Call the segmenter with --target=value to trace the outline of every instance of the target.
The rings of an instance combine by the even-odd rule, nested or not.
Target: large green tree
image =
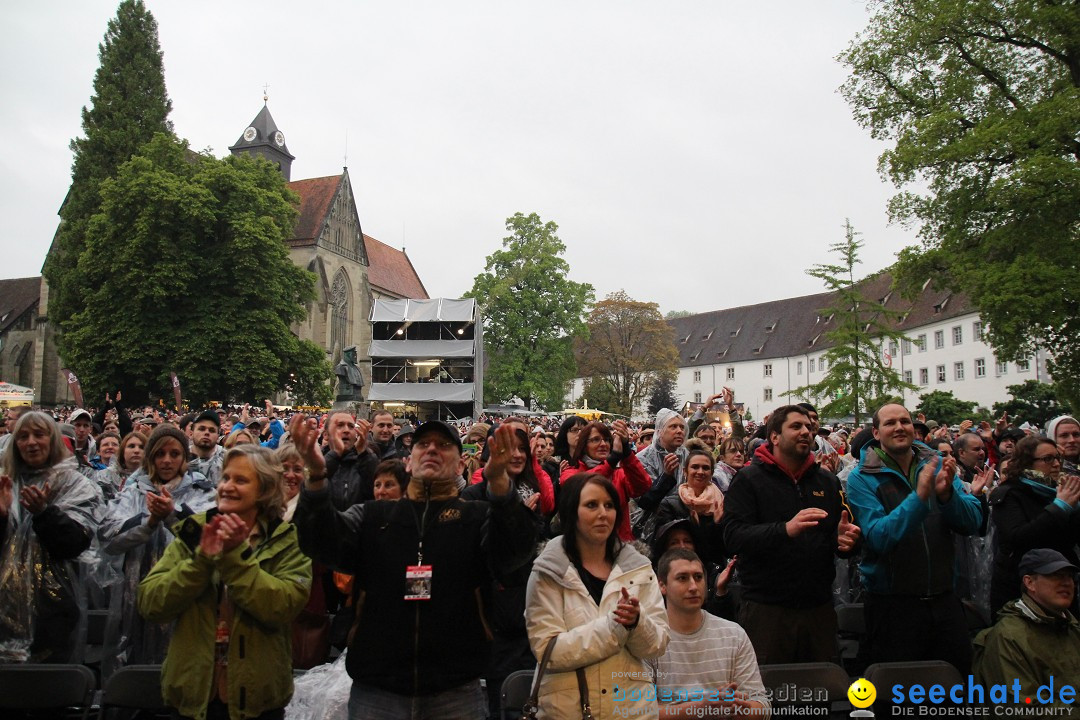
[[[83,137],[72,140],[73,163],[71,185],[60,212],[61,220],[43,269],[50,288],[48,314],[55,324],[62,325],[84,306],[90,286],[78,270],[78,262],[86,247],[86,235],[90,219],[101,207],[101,185],[157,133],[172,133],[172,125],[168,118],[171,108],[165,85],[162,54],[158,40],[157,23],[141,0],[123,0],[118,7],[116,17],[109,21],[103,42],[99,46],[100,64],[94,79],[91,105],[82,109]],[[59,341],[61,355],[70,363],[69,345],[62,335]]]
[[[285,244],[295,221],[297,200],[276,168],[265,160],[242,157],[215,158],[191,152],[186,143],[160,133],[134,158],[120,166],[114,178],[101,183],[102,208],[87,225],[86,248],[76,267],[87,288],[85,306],[63,324],[69,356],[90,398],[119,387],[134,400],[167,391],[170,370],[179,374],[186,396],[194,401],[266,398],[284,387],[303,389],[330,379],[330,364],[320,349],[292,333],[289,325],[305,318],[305,303],[314,298],[314,275],[290,262]]]
[[[1017,423],[1027,422],[1041,428],[1052,418],[1065,413],[1070,410],[1059,401],[1059,394],[1054,384],[1041,382],[1037,380],[1028,380],[1021,384],[1011,385],[1006,387],[1011,397],[1008,401],[993,404],[993,413],[998,416],[1005,413]]]
[[[678,358],[672,326],[665,321],[656,303],[636,301],[621,290],[610,294],[592,308],[587,321],[588,335],[578,340],[579,367],[581,375],[603,386],[613,405],[603,409],[631,417],[641,407],[658,380],[676,374]]]
[[[904,382],[900,376],[883,358],[882,343],[890,341],[901,342],[905,336],[894,327],[902,312],[885,308],[879,301],[865,297],[855,277],[855,270],[860,261],[858,255],[863,243],[849,221],[845,221],[843,240],[830,246],[830,251],[839,256],[836,264],[818,264],[807,270],[808,274],[822,281],[832,293],[833,301],[819,312],[824,316],[831,316],[835,322],[823,337],[832,346],[824,353],[829,367],[820,381],[788,391],[785,395],[808,398],[824,405],[818,409],[821,417],[842,417],[852,414],[859,425],[860,418],[873,412],[874,406],[895,391],[903,389],[917,390],[915,386]]]
[[[487,358],[484,395],[487,402],[505,402],[516,396],[530,405],[534,401],[549,411],[561,407],[568,384],[576,374],[571,339],[583,330],[585,309],[593,299],[593,286],[568,279],[569,265],[563,257],[566,247],[557,235],[558,226],[553,222],[543,222],[537,213],[526,215],[519,212],[506,220],[506,227],[510,234],[503,239],[502,248],[487,256],[485,272],[477,275],[467,297],[475,298],[483,314],[485,354]]]
[[[897,271],[909,290],[919,289],[927,279],[967,294],[981,313],[999,360],[1027,358],[1040,346],[1053,354],[1048,364],[1061,390],[1075,405],[1080,393],[1080,287],[1076,284],[1080,214],[1080,3],[1045,0],[871,0],[869,25],[840,57],[852,73],[842,90],[857,119],[875,138],[892,142],[880,159],[880,171],[904,192],[893,198],[890,210],[895,219],[920,225],[921,246],[903,251]]]
[[[980,418],[976,417],[976,403],[960,400],[954,396],[952,392],[937,390],[921,395],[916,412],[924,415],[929,420],[934,420],[945,425],[957,425],[967,419],[977,422]]]

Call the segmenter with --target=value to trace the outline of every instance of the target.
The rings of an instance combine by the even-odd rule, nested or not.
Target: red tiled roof
[[[41,276],[0,280],[0,332],[5,331],[29,309],[37,304],[39,300],[41,284]]]
[[[289,189],[298,194],[301,198],[300,213],[293,236],[289,241],[290,246],[297,247],[315,244],[333,200],[344,177],[344,173],[325,177],[294,181],[288,184]]]
[[[369,262],[368,278],[372,286],[399,297],[417,299],[428,299],[428,294],[406,253],[402,250],[398,250],[364,233],[363,237]]]

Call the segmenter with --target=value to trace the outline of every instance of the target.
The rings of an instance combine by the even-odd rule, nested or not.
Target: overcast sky
[[[364,232],[407,251],[432,297],[461,295],[506,234],[505,218],[520,210],[558,223],[573,279],[594,284],[598,298],[618,289],[671,310],[704,311],[821,291],[805,268],[830,259],[826,247],[841,239],[845,216],[864,234],[864,274],[888,266],[902,247],[915,241],[913,231],[887,224],[886,200],[895,191],[877,175],[876,160],[883,148],[855,123],[838,90],[846,74],[835,58],[867,22],[865,3],[852,0],[781,0],[765,3],[707,1],[383,2],[224,2],[145,0],[158,21],[175,131],[197,148],[224,155],[262,106],[263,85],[269,83],[269,107],[294,156],[293,180],[340,173],[346,154]],[[80,133],[80,108],[90,102],[98,48],[117,4],[99,0],[58,0],[44,3],[5,3],[0,82],[0,216],[3,229],[2,278],[38,275],[55,228],[57,210],[70,182],[70,139]]]

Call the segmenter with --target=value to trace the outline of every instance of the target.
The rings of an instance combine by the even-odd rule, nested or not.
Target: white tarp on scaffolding
[[[370,347],[370,358],[409,358],[414,359],[437,358],[470,358],[474,356],[475,348],[474,340],[372,340]]]
[[[376,299],[372,307],[371,322],[469,322],[475,319],[475,299],[465,299],[434,298],[436,299]]]
[[[474,403],[475,387],[473,383],[374,383],[370,386],[367,399],[375,401],[464,403]]]

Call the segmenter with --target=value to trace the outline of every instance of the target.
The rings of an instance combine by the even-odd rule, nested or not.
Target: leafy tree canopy
[[[1057,390],[1053,384],[1041,382],[1037,380],[1028,380],[1021,384],[1007,386],[1011,397],[1008,401],[993,404],[993,413],[998,416],[1007,412],[1011,420],[1017,423],[1028,422],[1041,428],[1052,418],[1069,412],[1069,408],[1059,402]]]
[[[160,133],[137,155],[119,167],[115,178],[102,182],[102,208],[87,225],[86,248],[76,269],[86,289],[86,305],[63,324],[62,349],[91,397],[121,387],[126,397],[138,400],[167,390],[170,370],[178,372],[187,396],[194,401],[264,398],[287,386],[309,395],[300,401],[321,399],[311,389],[330,378],[330,365],[321,349],[297,337],[289,327],[306,316],[305,303],[314,299],[314,275],[290,262],[285,244],[295,221],[297,199],[275,167],[264,160],[239,157],[220,159],[191,153],[186,143]]]
[[[157,23],[141,0],[123,0],[118,7],[116,17],[108,23],[106,35],[99,49],[100,64],[94,79],[91,107],[82,109],[83,137],[72,140],[71,149],[74,155],[71,186],[60,213],[61,221],[43,270],[50,289],[48,312],[51,320],[59,326],[84,306],[89,288],[78,271],[78,262],[85,249],[87,228],[91,216],[99,211],[101,204],[100,188],[103,181],[111,176],[157,133],[172,133],[172,124],[168,119],[171,108],[164,81],[163,57],[158,40]]]
[[[846,220],[844,240],[829,247],[839,258],[837,264],[818,264],[807,270],[808,274],[823,281],[835,298],[820,314],[834,317],[834,326],[824,333],[825,340],[832,345],[825,353],[828,369],[820,381],[791,390],[785,395],[811,399],[822,406],[817,409],[821,418],[833,418],[853,415],[857,425],[863,416],[870,414],[897,390],[918,388],[903,381],[898,373],[884,362],[881,343],[891,340],[901,342],[903,334],[893,329],[902,312],[884,308],[877,300],[864,297],[855,279],[855,267],[859,262],[858,253],[863,244],[850,223]]]
[[[605,409],[616,413],[633,416],[659,378],[674,375],[677,369],[678,357],[671,326],[664,320],[657,304],[633,300],[623,291],[617,291],[595,304],[587,320],[588,338],[578,340],[579,367],[583,376],[592,378],[593,382],[606,384],[612,396],[613,406]]]
[[[1075,405],[1080,394],[1080,293],[1077,284],[1077,232],[1080,227],[1080,4],[1010,0],[872,0],[870,24],[840,57],[852,73],[842,90],[857,119],[875,138],[893,143],[880,158],[880,170],[899,188],[926,187],[900,193],[890,204],[894,219],[920,225],[921,246],[905,250],[895,271],[911,293],[930,277],[937,285],[966,293],[982,314],[998,359],[1015,360],[1030,356],[1040,346],[1054,354],[1048,365],[1062,392]]]
[[[529,404],[534,401],[547,410],[560,408],[566,395],[566,387],[576,374],[571,339],[583,330],[585,309],[593,300],[593,286],[568,279],[569,266],[563,257],[566,247],[557,235],[558,226],[552,221],[544,223],[536,213],[525,215],[519,212],[506,220],[506,227],[511,234],[504,238],[502,248],[487,257],[485,271],[477,276],[467,297],[475,298],[483,314],[485,355],[487,359],[484,396],[486,402],[505,402],[516,396]]]
[[[976,411],[976,403],[958,400],[951,392],[936,390],[920,396],[920,403],[915,413],[922,413],[929,420],[935,420],[939,423],[950,425],[957,425],[967,418],[977,422]]]

